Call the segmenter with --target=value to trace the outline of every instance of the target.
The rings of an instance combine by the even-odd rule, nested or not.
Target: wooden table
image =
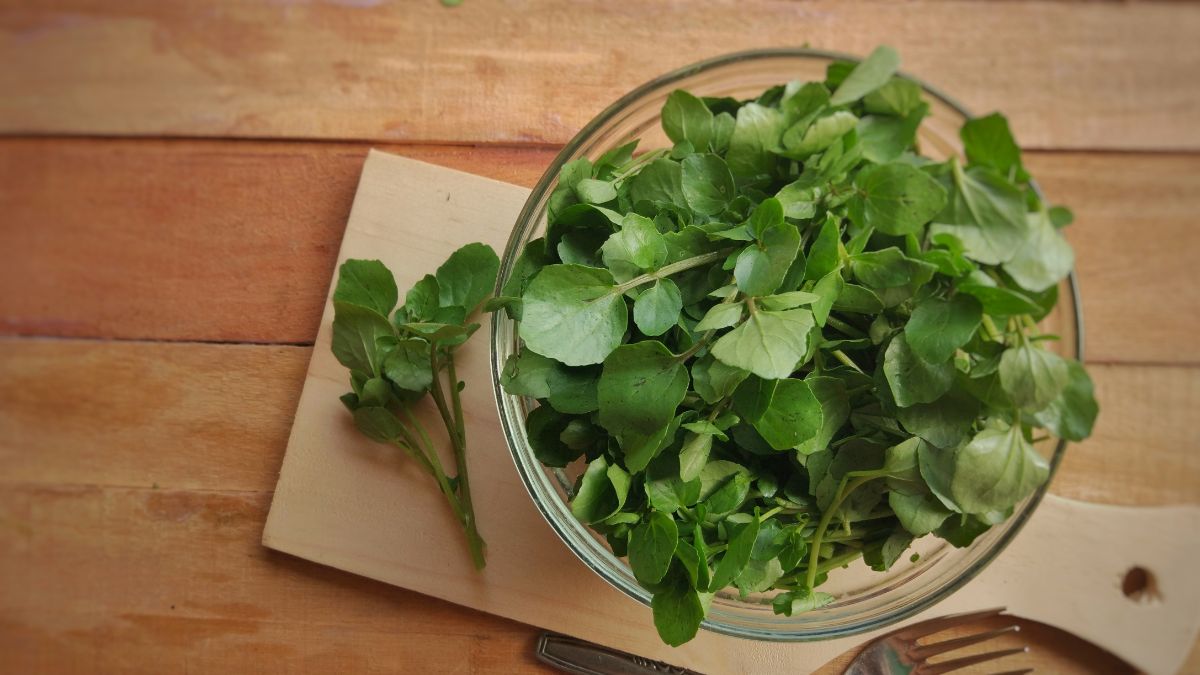
[[[1094,438],[1072,448],[1052,490],[1067,497],[1122,504],[1200,503],[1200,340],[1200,297],[1195,290],[1200,232],[1200,8],[1192,3],[952,2],[582,2],[465,0],[462,6],[378,0],[0,0],[0,607],[0,672],[536,672],[531,650],[536,630],[264,550],[258,543],[362,159],[371,147],[531,186],[566,139],[614,97],[668,68],[734,49],[803,44],[863,54],[885,40],[900,49],[907,69],[952,92],[974,110],[1004,109],[1029,153],[1027,162],[1053,199],[1073,206],[1079,220],[1070,230],[1083,289],[1090,364],[1103,410]],[[1120,664],[1099,650],[1044,627],[1026,625],[1034,665],[1048,672],[1119,672]],[[1200,672],[1200,651],[1193,650],[1189,671]]]

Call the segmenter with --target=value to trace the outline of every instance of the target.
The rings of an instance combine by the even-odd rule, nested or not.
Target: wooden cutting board
[[[802,644],[762,643],[702,632],[690,643],[674,650],[658,641],[648,609],[609,586],[574,557],[537,512],[517,474],[500,430],[488,369],[489,331],[484,328],[459,352],[473,488],[482,533],[488,543],[488,566],[482,574],[472,570],[458,527],[433,483],[404,457],[359,435],[337,397],[348,390],[347,373],[329,352],[333,305],[327,302],[264,534],[264,546],[467,606],[706,673],[809,672],[871,636]],[[1170,673],[1179,669],[1200,628],[1200,584],[1192,579],[1200,541],[1179,534],[1200,532],[1200,507],[1134,508],[1086,504],[1049,496],[1012,545],[974,581],[920,618],[994,606],[1065,629],[1101,645],[1149,673]],[[394,271],[402,291],[434,268],[452,251],[467,242],[482,241],[501,251],[529,190],[373,150],[366,161],[338,260],[378,257]],[[1135,601],[1120,591],[1124,573],[1139,564],[1154,576],[1157,592]],[[434,411],[425,410],[430,430],[441,428]]]

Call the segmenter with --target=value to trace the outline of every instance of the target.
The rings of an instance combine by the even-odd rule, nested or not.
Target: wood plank
[[[0,615],[0,648],[6,655],[6,668],[23,673],[120,672],[128,673],[199,672],[450,673],[548,673],[531,656],[536,629],[263,549],[256,542],[270,498],[264,494],[134,488],[9,485],[0,494]],[[1009,660],[1010,667],[1025,665],[1065,675],[1123,671],[1121,663],[1092,645],[1036,622],[1022,621],[1022,634],[1005,638],[999,646],[1033,645],[1032,655]],[[824,674],[840,673],[844,658],[819,671]]]
[[[9,486],[0,491],[0,629],[5,672],[36,673],[99,672],[146,673],[186,672],[471,673],[546,673],[532,658],[534,631],[528,627],[267,550],[257,543],[270,501],[269,494],[59,486]]]
[[[1006,3],[938,2],[774,2],[620,3],[549,0],[468,3],[450,10],[435,2],[395,4],[372,0],[328,2],[221,1],[200,4],[146,0],[50,0],[36,4],[7,0],[0,4],[0,62],[13,65],[0,71],[0,130],[12,133],[221,136],[561,144],[603,107],[637,85],[668,70],[729,51],[804,44],[862,54],[884,40],[900,49],[908,69],[953,94],[974,110],[1002,109],[1011,115],[1023,144],[1034,148],[1200,149],[1200,129],[1190,122],[1200,113],[1200,51],[1193,48],[1200,26],[1200,7],[1191,4],[1023,2],[1018,12]]]
[[[204,141],[0,139],[0,287],[26,289],[21,293],[0,294],[0,333],[83,337],[312,343],[331,271],[367,146],[335,143],[224,143]],[[1200,364],[1200,344],[1190,337],[1200,332],[1200,295],[1175,293],[1170,303],[1156,301],[1145,289],[1187,288],[1193,281],[1192,263],[1200,254],[1194,214],[1200,211],[1200,155],[1033,153],[1028,161],[1052,200],[1074,206],[1079,220],[1067,232],[1075,245],[1085,301],[1089,359],[1100,362],[1175,363]],[[391,152],[531,187],[553,158],[553,149],[388,146]]]
[[[109,342],[0,338],[0,443],[0,484],[129,486],[261,493],[273,490],[312,349],[304,347]],[[1052,491],[1072,499],[1115,504],[1159,504],[1200,503],[1200,434],[1190,422],[1200,404],[1200,368],[1123,365],[1091,365],[1103,411],[1092,439],[1070,447]]]

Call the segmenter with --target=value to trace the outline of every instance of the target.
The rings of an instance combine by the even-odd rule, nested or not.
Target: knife
[[[535,653],[539,660],[564,671],[578,675],[702,675],[695,671],[644,658],[564,635],[543,631],[538,640]]]

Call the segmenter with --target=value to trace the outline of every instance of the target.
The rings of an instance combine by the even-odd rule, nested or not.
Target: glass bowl
[[[736,637],[774,641],[808,641],[838,638],[881,628],[927,609],[969,581],[1006,547],[1035,509],[1045,491],[1045,485],[1019,505],[1012,516],[960,550],[931,535],[917,540],[912,549],[921,555],[915,564],[906,556],[886,573],[872,571],[859,561],[847,569],[834,570],[820,590],[835,595],[837,601],[821,609],[789,617],[775,615],[762,596],[743,601],[727,590],[715,596],[702,628]],[[639,151],[671,146],[660,126],[660,111],[670,91],[681,88],[700,96],[754,98],[767,87],[793,80],[823,80],[827,66],[834,60],[858,60],[851,56],[805,49],[779,49],[736,53],[700,62],[662,76],[631,91],[595,117],[564,147],[533,190],[516,223],[502,258],[500,280],[506,279],[526,242],[545,233],[548,201],[563,164],[583,156],[593,160],[610,149],[640,137]],[[556,533],[581,561],[616,588],[647,606],[652,595],[638,585],[627,564],[612,553],[603,539],[575,519],[569,508],[569,495],[579,468],[548,469],[536,459],[527,438],[524,420],[534,401],[504,393],[499,383],[505,361],[519,346],[516,324],[500,311],[494,314],[491,359],[493,386],[504,432],[519,473],[533,501]],[[922,86],[932,111],[921,126],[918,142],[923,153],[939,160],[962,152],[957,130],[971,115],[959,103],[917,79],[902,74]],[[1079,358],[1082,353],[1082,323],[1077,286],[1073,274],[1060,287],[1058,307],[1041,323],[1044,330],[1060,336],[1056,349],[1065,356]],[[1064,453],[1065,441],[1044,440],[1038,450],[1050,456],[1051,478]]]

